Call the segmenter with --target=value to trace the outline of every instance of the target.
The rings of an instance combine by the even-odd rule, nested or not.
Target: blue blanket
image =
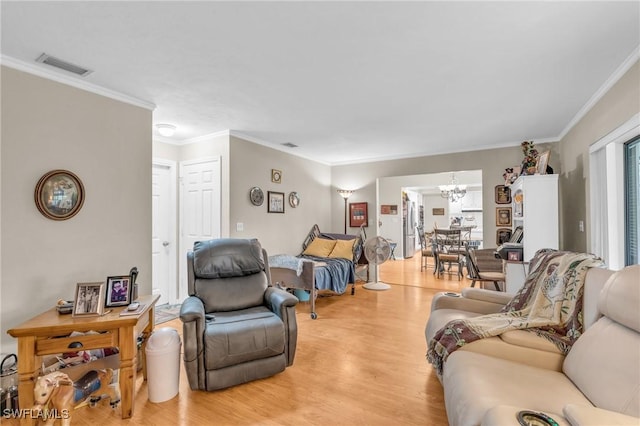
[[[344,293],[349,283],[355,283],[355,270],[354,263],[349,260],[341,258],[325,258],[303,255],[301,259],[306,259],[318,262],[325,263],[326,265],[315,267],[315,287],[319,290],[329,290],[339,294]]]

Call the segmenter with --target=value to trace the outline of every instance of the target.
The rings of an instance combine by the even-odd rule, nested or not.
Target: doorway
[[[154,159],[152,163],[152,294],[161,296],[157,304],[160,305],[175,302],[177,286],[176,275],[176,232],[175,228],[176,220],[176,163],[168,160]]]
[[[445,228],[449,227],[452,220],[460,218],[464,225],[472,221],[474,227],[473,234],[475,239],[482,241],[483,235],[482,196],[483,192],[482,177],[482,170],[447,172],[379,178],[377,182],[376,221],[378,228],[378,235],[397,243],[397,247],[404,247],[403,257],[408,258],[413,245],[414,252],[419,250],[419,240],[411,237],[416,226],[421,225],[425,231],[434,227]],[[467,194],[457,203],[450,203],[448,199],[441,197],[439,186],[451,184],[453,173],[458,184],[466,186]],[[403,207],[411,202],[414,207],[414,214],[412,220]],[[410,223],[405,226],[407,217]]]
[[[179,291],[180,301],[187,297],[187,266],[186,257],[196,241],[209,240],[221,237],[221,176],[220,157],[186,161],[180,162],[180,214],[181,232],[179,258],[179,275],[180,287]]]

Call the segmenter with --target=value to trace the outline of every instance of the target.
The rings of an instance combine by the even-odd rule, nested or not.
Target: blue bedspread
[[[301,255],[302,258],[325,263],[325,266],[315,266],[315,287],[319,290],[330,290],[336,293],[340,294],[344,293],[349,283],[355,283],[355,267],[352,261],[341,258],[324,258],[305,255]]]

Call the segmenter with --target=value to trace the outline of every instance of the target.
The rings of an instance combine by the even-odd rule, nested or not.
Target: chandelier
[[[439,185],[438,187],[441,192],[441,196],[444,198],[448,198],[451,202],[455,202],[463,198],[466,194],[466,185],[458,185],[455,177],[452,173],[451,183],[448,185]]]

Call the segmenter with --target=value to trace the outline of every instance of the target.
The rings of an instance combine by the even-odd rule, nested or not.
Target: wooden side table
[[[43,355],[57,354],[69,351],[70,344],[80,342],[81,348],[73,346],[75,350],[88,350],[109,347],[119,347],[120,365],[119,381],[121,393],[121,415],[123,419],[130,418],[134,412],[135,386],[138,359],[137,338],[141,335],[149,336],[154,327],[154,315],[155,307],[160,295],[141,296],[137,301],[144,305],[144,310],[137,315],[119,316],[126,307],[112,308],[111,312],[103,316],[83,317],[74,317],[70,315],[59,315],[55,307],[6,332],[18,340],[18,370],[19,384],[18,388],[19,404],[21,409],[31,408],[34,403],[34,387]],[[100,334],[66,337],[74,331],[81,332],[96,331]],[[20,425],[31,425],[33,419],[22,417]],[[146,340],[142,344],[141,354],[144,359]],[[146,380],[146,368],[143,368],[143,376]],[[147,364],[142,360],[143,367]]]

